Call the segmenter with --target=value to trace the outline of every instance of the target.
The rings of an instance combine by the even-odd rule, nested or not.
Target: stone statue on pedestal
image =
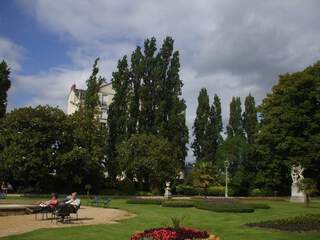
[[[172,193],[171,195],[171,193],[170,182],[166,182],[166,186],[165,191],[164,198],[168,199],[171,198]]]
[[[297,202],[301,203],[305,202],[306,198],[304,192],[300,191],[299,188],[300,181],[304,179],[303,173],[304,169],[304,168],[301,167],[301,165],[293,165],[291,171],[292,182],[291,191],[291,196],[290,201],[293,202]]]

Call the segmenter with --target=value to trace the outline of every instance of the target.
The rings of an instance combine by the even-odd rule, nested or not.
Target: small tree
[[[202,161],[197,163],[193,171],[192,172],[192,181],[194,186],[204,189],[204,193],[206,197],[207,194],[207,190],[209,186],[217,181],[217,175],[216,170],[213,165],[209,162]]]
[[[316,193],[317,191],[316,181],[310,178],[304,178],[303,181],[302,179],[298,185],[299,191],[301,191],[305,193],[306,197],[306,206],[309,207],[310,201],[311,198],[310,198],[312,194]]]

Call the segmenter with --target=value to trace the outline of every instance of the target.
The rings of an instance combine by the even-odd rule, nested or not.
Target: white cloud
[[[26,0],[20,2],[22,6],[35,16],[42,27],[56,34],[64,41],[71,41],[73,44],[68,53],[73,62],[72,68],[78,71],[65,69],[61,71],[52,70],[46,73],[25,77],[20,76],[20,81],[33,82],[43,81],[40,85],[34,84],[39,93],[35,93],[32,102],[64,105],[68,87],[77,77],[79,81],[85,80],[79,72],[86,72],[95,57],[99,55],[102,59],[102,72],[110,79],[111,73],[115,68],[117,60],[124,54],[130,55],[137,44],[142,45],[145,38],[155,36],[158,40],[158,47],[165,36],[170,35],[175,39],[176,49],[180,50],[182,66],[181,73],[184,83],[183,95],[188,104],[187,121],[192,124],[195,114],[197,96],[201,87],[207,87],[211,97],[215,92],[222,98],[224,122],[226,122],[231,97],[235,95],[243,97],[250,92],[254,95],[259,103],[277,80],[277,76],[282,73],[300,70],[316,61],[320,54],[320,31],[318,25],[320,18],[320,1],[316,0],[299,1],[295,0],[276,0],[264,1],[242,0],[204,0],[200,1],[184,0],[173,1],[169,0],[158,1],[148,0],[133,1],[129,0],[83,0],[79,1],[69,0]],[[47,93],[48,85],[53,89],[54,94]]]
[[[14,71],[19,71],[21,68],[21,63],[23,59],[24,52],[25,50],[20,46],[0,36],[0,60],[1,62],[4,58],[5,59],[10,68]]]
[[[90,74],[90,69],[75,69],[73,70],[61,68],[57,68],[49,71],[50,72],[45,72],[34,75],[17,75],[15,78],[15,84],[13,89],[11,93],[11,98],[18,98],[24,95],[29,97],[22,105],[29,106],[29,105],[34,106],[41,104],[44,105],[48,104],[54,106],[58,106],[65,110],[67,98],[71,85],[75,84],[79,87],[84,87],[85,81]]]

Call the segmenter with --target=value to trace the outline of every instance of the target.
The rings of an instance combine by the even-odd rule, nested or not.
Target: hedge
[[[160,205],[162,204],[162,200],[158,199],[130,199],[126,201],[126,203],[131,204],[147,204]]]
[[[180,200],[176,201],[170,200],[172,201],[168,200],[170,201],[166,201],[162,203],[162,206],[165,207],[177,207],[177,208],[181,207],[185,207],[185,208],[189,207],[193,207],[194,205],[195,204],[191,201],[184,200],[186,201]]]
[[[219,202],[200,201],[196,201],[195,203],[195,207],[199,209],[211,211],[216,212],[225,212],[244,213],[250,213],[254,212],[254,208],[248,205],[240,203],[232,202],[225,202],[217,203]]]
[[[270,206],[268,204],[258,203],[246,203],[246,205],[255,209],[270,209]]]
[[[315,231],[319,231],[320,229],[320,215],[318,214],[309,214],[311,215],[299,216],[290,218],[264,221],[262,222],[245,224],[246,226],[273,229],[284,231],[295,232]]]

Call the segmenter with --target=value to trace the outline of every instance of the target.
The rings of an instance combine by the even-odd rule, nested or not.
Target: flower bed
[[[177,229],[173,228],[155,228],[153,229],[149,229],[142,232],[138,232],[133,235],[130,239],[131,240],[187,240],[191,239],[198,240],[219,240],[218,236],[211,235],[206,231],[197,230],[189,228],[181,228]]]

